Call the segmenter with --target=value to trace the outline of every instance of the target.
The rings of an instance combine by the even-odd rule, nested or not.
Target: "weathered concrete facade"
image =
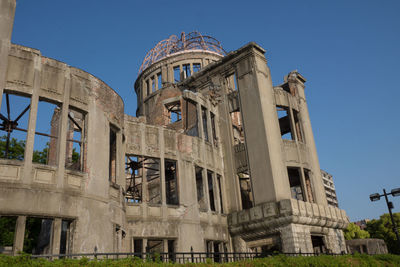
[[[16,218],[13,248],[14,253],[23,249],[24,235],[31,218],[41,218],[42,228],[49,223],[50,240],[46,248],[41,248],[40,253],[118,252],[163,251],[239,251],[265,251],[302,252],[327,251],[339,253],[346,250],[342,229],[349,223],[345,211],[328,205],[320,175],[320,169],[308,112],[304,89],[305,78],[297,72],[291,72],[280,86],[273,86],[263,49],[253,42],[226,55],[216,43],[196,33],[168,39],[169,44],[174,48],[155,60],[147,60],[135,83],[138,107],[136,118],[124,114],[124,103],[118,94],[99,79],[83,71],[58,61],[44,57],[38,50],[10,43],[15,1],[1,0],[0,26],[0,94],[8,99],[11,94],[29,98],[27,129],[21,130],[15,120],[3,114],[0,136],[18,131],[26,132],[25,148],[20,159],[13,158],[3,151],[0,161],[0,216]],[[47,162],[35,163],[34,148],[35,136],[44,134],[38,131],[38,106],[42,101],[55,104],[50,127]]]

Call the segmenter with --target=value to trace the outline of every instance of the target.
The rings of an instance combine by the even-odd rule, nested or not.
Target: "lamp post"
[[[370,195],[370,200],[373,201],[371,202],[380,200],[380,197],[384,196],[386,201],[392,223],[393,230],[396,236],[398,242],[398,246],[400,250],[400,240],[398,231],[393,217],[392,210],[394,207],[392,202],[388,201],[388,195],[391,195],[395,197],[398,196],[400,196],[400,188],[394,188],[396,189],[392,189],[390,193],[387,193],[385,189],[383,189],[383,193],[385,194],[380,195],[379,193],[375,193]]]

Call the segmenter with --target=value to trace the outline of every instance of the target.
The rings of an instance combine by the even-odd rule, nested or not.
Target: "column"
[[[40,85],[41,81],[41,55],[39,55],[34,57],[34,76],[33,89],[31,99],[29,119],[28,126],[28,130],[26,139],[26,143],[24,159],[24,166],[22,180],[26,183],[32,183],[32,166],[33,150],[35,135],[35,131],[37,116],[39,96]]]
[[[52,254],[60,254],[60,242],[62,226],[62,219],[60,218],[55,218],[53,222],[53,226],[52,243]]]
[[[237,82],[241,112],[245,136],[245,141],[249,164],[249,168],[255,205],[266,202],[277,201],[284,199],[290,199],[290,188],[285,164],[282,159],[281,136],[274,100],[274,94],[270,72],[266,60],[264,56],[265,50],[253,43],[252,43],[243,48],[243,58],[236,64],[237,74]]]
[[[28,217],[24,216],[18,216],[16,223],[15,229],[13,251],[13,255],[17,255],[18,252],[23,251],[24,237],[25,233],[26,219]]]

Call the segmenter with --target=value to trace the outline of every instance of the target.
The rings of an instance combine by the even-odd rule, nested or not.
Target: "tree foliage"
[[[346,240],[359,239],[369,238],[370,236],[369,232],[360,229],[356,224],[352,223],[350,223],[344,231],[344,236]]]
[[[397,242],[396,236],[393,230],[392,221],[391,223],[390,215],[387,213],[380,216],[380,219],[376,220],[376,219],[372,220],[367,223],[367,230],[370,234],[371,238],[376,238],[383,239],[388,247],[388,252],[396,254],[400,254],[400,249]],[[399,228],[400,224],[400,213],[393,213],[395,223]]]
[[[21,140],[17,140],[16,138],[11,138],[9,144],[8,154],[6,158],[5,156],[6,146],[7,135],[2,135],[4,136],[0,136],[0,157],[3,158],[12,159],[23,160],[24,158],[25,145],[25,141]]]

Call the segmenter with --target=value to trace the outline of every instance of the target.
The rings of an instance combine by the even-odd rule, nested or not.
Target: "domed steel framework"
[[[206,36],[196,31],[186,34],[182,31],[180,39],[176,35],[172,35],[167,39],[161,41],[152,49],[147,53],[139,70],[139,74],[152,64],[172,54],[184,51],[195,50],[200,50],[213,52],[222,55],[226,54],[219,41],[214,38],[210,36]]]

